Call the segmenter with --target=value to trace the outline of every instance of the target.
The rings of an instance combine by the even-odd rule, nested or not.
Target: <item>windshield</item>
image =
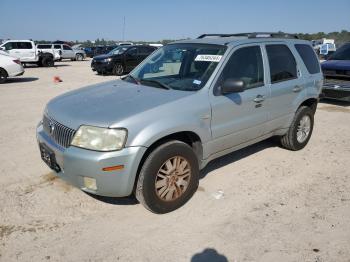
[[[202,88],[206,83],[220,61],[226,49],[227,46],[207,44],[170,44],[159,49],[148,57],[142,64],[130,73],[130,77],[125,78],[126,81],[133,82],[137,82],[146,85],[171,89],[189,91],[196,91]]]
[[[329,60],[350,60],[350,44],[346,44],[342,46],[330,56]]]
[[[112,50],[107,54],[111,55],[115,55],[124,53],[128,48],[128,46],[120,46]]]

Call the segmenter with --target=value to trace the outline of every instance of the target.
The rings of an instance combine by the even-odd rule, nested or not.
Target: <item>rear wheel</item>
[[[118,64],[115,65],[113,69],[113,74],[117,76],[122,76],[124,73],[124,69],[123,65],[118,63]]]
[[[42,66],[46,67],[50,67],[54,66],[54,62],[53,58],[49,57],[44,57],[41,62]]]
[[[147,158],[144,163],[140,172],[136,188],[136,197],[143,206],[155,213],[165,213],[170,212],[182,206],[190,199],[197,189],[199,181],[199,168],[197,156],[189,145],[180,141],[170,141],[155,149]]]
[[[4,69],[0,68],[0,84],[2,84],[6,82],[7,80],[8,75],[6,71]]]
[[[311,108],[306,106],[301,106],[297,111],[290,127],[287,133],[281,138],[281,142],[282,146],[290,150],[296,151],[301,149],[305,147],[309,140],[312,134],[314,122],[314,112]]]

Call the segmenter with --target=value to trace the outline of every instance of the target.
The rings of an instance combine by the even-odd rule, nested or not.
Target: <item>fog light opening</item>
[[[88,177],[83,177],[84,182],[84,186],[88,189],[96,191],[97,189],[96,179]]]

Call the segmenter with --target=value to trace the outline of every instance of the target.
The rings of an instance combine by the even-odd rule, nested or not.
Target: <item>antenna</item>
[[[123,43],[125,40],[125,15],[123,18],[123,24],[122,37]]]

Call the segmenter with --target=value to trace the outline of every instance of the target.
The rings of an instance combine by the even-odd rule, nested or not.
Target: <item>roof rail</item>
[[[257,38],[291,38],[298,39],[298,37],[296,34],[292,34],[281,32],[253,32],[249,33],[245,33],[225,34],[204,34],[200,35],[197,39],[200,39],[208,37],[238,37]]]

